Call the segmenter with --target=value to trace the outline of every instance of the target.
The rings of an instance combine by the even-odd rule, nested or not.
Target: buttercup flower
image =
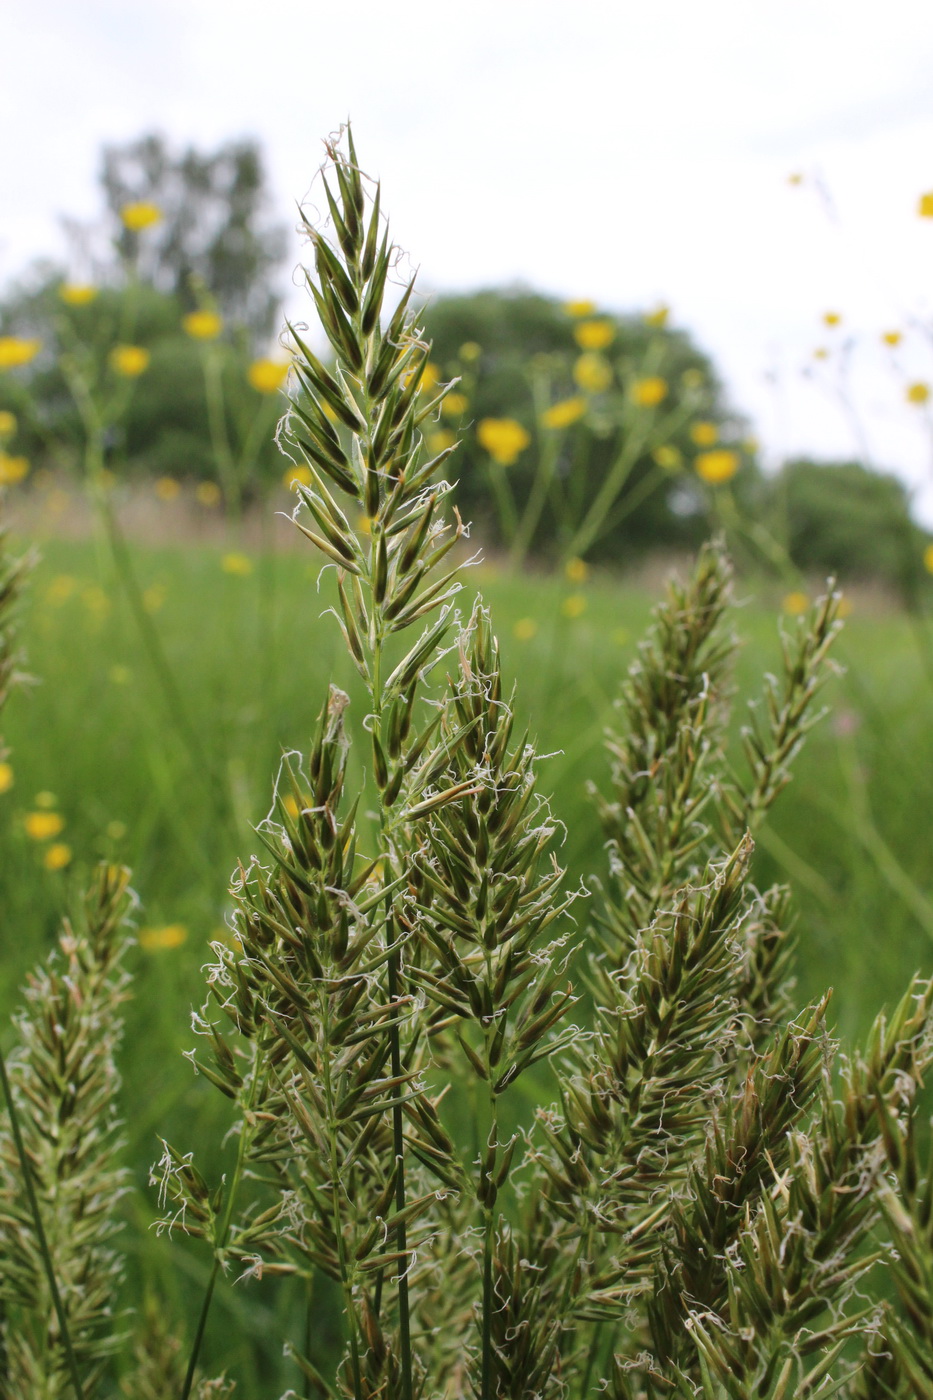
[[[174,478],[170,476],[165,476],[158,478],[155,484],[155,492],[158,498],[163,501],[168,502],[177,498],[180,493],[181,488],[179,482]]]
[[[924,405],[929,401],[931,393],[930,386],[923,382],[914,382],[909,385],[906,390],[906,398],[909,403],[920,406]]]
[[[61,300],[68,305],[75,307],[87,305],[97,297],[97,288],[89,284],[63,283],[59,288],[58,294]]]
[[[26,338],[15,336],[0,336],[0,371],[22,366],[32,361],[39,352],[42,346],[41,340],[34,338]]]
[[[822,319],[826,326],[832,328],[838,327],[841,323],[842,319],[841,315],[837,312],[829,311],[824,314]]]
[[[541,419],[543,426],[554,429],[560,429],[570,426],[584,416],[587,410],[587,401],[580,395],[556,402],[543,412]]]
[[[186,334],[195,339],[204,340],[216,339],[221,333],[223,329],[223,320],[216,312],[209,310],[198,310],[183,317],[182,326]]]
[[[146,371],[150,362],[150,352],[143,347],[127,345],[117,345],[110,354],[110,363],[115,372],[123,377],[134,378],[139,376]]]
[[[229,553],[224,555],[221,561],[222,570],[231,575],[244,577],[250,575],[253,571],[253,562],[249,557],[241,553]]]
[[[60,814],[54,811],[44,810],[38,810],[28,813],[24,819],[24,826],[27,836],[38,842],[50,840],[59,834],[64,829],[64,820]]]
[[[809,606],[809,599],[807,594],[798,590],[786,594],[782,601],[782,610],[792,616],[801,616],[806,612]]]
[[[721,484],[731,479],[739,469],[740,461],[737,453],[727,449],[716,449],[698,454],[694,463],[697,474],[709,484]]]
[[[28,475],[30,468],[29,460],[23,456],[10,456],[0,450],[0,486],[16,484],[24,479]]]
[[[425,440],[427,449],[432,455],[436,455],[445,450],[455,445],[457,440],[454,434],[447,429],[441,428],[427,435]]]
[[[146,951],[153,951],[177,948],[184,944],[188,936],[186,927],[181,924],[172,924],[166,926],[154,928],[145,928],[140,931],[138,938],[139,946]]]
[[[479,359],[482,353],[482,348],[476,341],[469,341],[461,345],[459,351],[460,358],[471,363]]]
[[[282,362],[269,359],[258,359],[250,365],[247,374],[250,385],[259,392],[265,394],[275,393],[283,384],[287,377],[290,366],[290,362]]]
[[[310,469],[305,465],[296,465],[286,469],[282,478],[283,483],[287,489],[294,490],[297,485],[310,485],[313,479]]]
[[[692,425],[690,432],[691,439],[697,446],[710,447],[718,441],[719,434],[717,424],[707,421],[701,421]]]
[[[14,436],[17,428],[17,419],[14,413],[7,410],[0,410],[0,440],[4,440]]]
[[[0,793],[5,793],[13,786],[14,780],[14,772],[12,767],[8,762],[0,761]]]
[[[579,318],[591,316],[596,310],[596,304],[590,300],[571,300],[563,304],[563,308],[566,314],[575,318]]]
[[[160,222],[163,217],[162,211],[158,205],[148,201],[134,201],[123,205],[120,211],[121,220],[126,228],[133,232],[139,232]]]
[[[923,561],[925,569],[930,573],[933,574],[933,543],[924,548]]]
[[[607,389],[613,380],[612,370],[608,362],[598,353],[588,351],[581,355],[574,365],[573,376],[578,386],[588,392],[599,393]]]
[[[893,329],[892,331],[884,332],[881,337],[883,343],[889,347],[893,348],[900,344],[902,337],[902,332]]]
[[[538,630],[538,623],[532,618],[525,617],[516,621],[513,628],[513,635],[517,640],[526,641],[532,639],[536,634]]]
[[[583,559],[577,557],[573,557],[566,562],[565,569],[565,577],[571,582],[579,584],[585,582],[589,574],[589,567]]]
[[[933,218],[933,190],[920,195],[917,211],[920,217],[929,218]]]
[[[72,856],[71,847],[65,843],[55,842],[47,848],[43,860],[44,867],[51,871],[57,871],[65,868],[71,862]]]
[[[656,464],[666,470],[675,471],[682,465],[683,457],[679,448],[672,444],[662,444],[653,450],[651,455]]]
[[[653,407],[658,405],[666,398],[669,388],[667,381],[659,376],[652,376],[636,380],[631,384],[630,395],[634,403],[642,407]]]
[[[466,395],[454,391],[446,395],[440,406],[442,414],[448,417],[459,418],[466,412],[469,406],[469,402]]]
[[[480,444],[496,463],[502,466],[512,466],[521,453],[529,446],[531,439],[526,429],[515,420],[510,418],[500,419],[487,418],[480,421],[477,428],[477,438]]]
[[[584,320],[575,325],[573,333],[577,343],[583,350],[602,350],[609,346],[615,338],[615,328],[609,320]]]
[[[587,601],[584,595],[578,594],[572,594],[565,598],[561,606],[561,611],[564,616],[570,619],[575,619],[581,616],[587,608]]]
[[[221,492],[219,487],[214,481],[201,481],[195,489],[195,496],[200,505],[211,508],[217,506],[221,499]],[[307,473],[307,468],[302,469]]]

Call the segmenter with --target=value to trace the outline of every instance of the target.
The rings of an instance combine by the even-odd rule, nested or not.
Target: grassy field
[[[24,973],[49,947],[59,921],[93,862],[103,856],[130,864],[140,901],[135,997],[129,1008],[124,1062],[130,1159],[140,1185],[157,1151],[157,1132],[190,1145],[194,1123],[223,1113],[180,1055],[192,1043],[188,1012],[202,997],[201,965],[210,939],[225,936],[226,888],[235,861],[260,849],[252,827],[266,815],[282,751],[303,748],[331,680],[356,695],[355,676],[328,608],[330,575],[320,580],[312,550],[232,555],[221,546],[133,547],[147,615],[159,633],[179,691],[170,705],[105,555],[89,543],[48,540],[31,581],[21,622],[33,685],[13,696],[4,726],[16,781],[0,798],[0,1001],[5,1021]],[[787,880],[797,892],[800,1000],[830,985],[836,989],[834,1019],[844,1039],[863,1030],[881,1003],[898,995],[914,969],[930,969],[933,933],[925,820],[933,777],[930,696],[908,619],[856,601],[836,654],[845,671],[825,691],[833,713],[814,731],[758,848],[756,881]],[[578,585],[531,575],[510,578],[482,565],[467,574],[463,606],[481,589],[501,640],[506,672],[517,680],[516,710],[543,752],[542,784],[567,832],[562,854],[573,883],[602,875],[606,863],[586,784],[606,782],[602,737],[619,683],[656,599],[655,589],[596,578]],[[745,699],[760,692],[762,674],[778,666],[778,597],[760,597],[746,584],[736,622],[746,644],[737,669],[737,732]],[[49,844],[29,838],[25,817],[42,810],[59,812],[72,861],[58,870],[45,868]],[[145,1247],[140,1273],[174,1292],[183,1310],[185,1285],[154,1240]],[[226,1303],[247,1332],[261,1336],[268,1315],[228,1294]],[[202,1268],[196,1251],[184,1252],[194,1281]],[[215,1325],[228,1329],[230,1313],[220,1310]],[[155,1212],[139,1203],[141,1224]],[[357,733],[364,710],[355,704]]]

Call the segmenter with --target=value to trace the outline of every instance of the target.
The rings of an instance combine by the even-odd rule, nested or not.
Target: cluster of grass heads
[[[430,459],[421,438],[450,385],[425,403],[418,390],[428,350],[407,310],[411,287],[388,319],[380,314],[393,252],[350,145],[348,157],[331,147],[330,240],[310,226],[317,274],[308,281],[335,358],[327,367],[296,337],[301,386],[287,439],[307,470],[295,522],[334,569],[332,605],[345,648],[324,644],[296,682],[304,696],[331,681],[306,759],[284,758],[254,856],[235,867],[227,925],[212,941],[190,1062],[223,1107],[165,1142],[153,1177],[164,1235],[201,1241],[146,1278],[148,1299],[133,1319],[120,1316],[120,1091],[115,1059],[126,992],[128,874],[109,859],[22,1003],[0,1143],[0,1230],[8,1266],[0,1283],[0,1391],[14,1395],[229,1395],[233,1380],[201,1371],[213,1301],[254,1318],[285,1354],[286,1373],[241,1372],[248,1393],[413,1396],[765,1397],[933,1395],[930,1182],[918,1164],[919,1087],[933,1051],[933,986],[915,980],[892,1014],[875,1020],[866,1047],[835,1065],[823,995],[802,1006],[791,996],[788,891],[750,876],[753,845],[815,715],[839,600],[831,594],[787,632],[778,664],[734,749],[728,739],[734,664],[730,569],[718,548],[704,550],[689,584],[672,583],[622,686],[590,818],[578,806],[552,816],[484,602],[462,608],[461,521],[446,510],[445,450]],[[146,835],[150,849],[190,847],[192,833],[169,819],[179,773],[215,826],[191,859],[213,868],[237,833],[228,751],[154,723],[148,760],[166,820]],[[617,655],[589,665],[586,685],[567,686],[584,648],[569,645],[577,602],[548,631],[552,708],[590,710],[564,759],[567,783],[578,787],[618,666]],[[250,712],[290,685],[299,630],[287,618],[281,648],[270,638],[261,687],[218,669],[220,715],[235,716],[246,752],[265,760]],[[172,1266],[204,1284],[184,1326],[173,1304]],[[901,861],[875,847],[875,861],[907,902],[922,900]],[[219,652],[240,648],[253,620],[234,598]],[[557,863],[566,851],[592,878],[585,892]],[[824,871],[795,856],[814,893],[832,888]],[[230,1337],[210,1368],[237,1362]],[[889,1301],[878,1278],[886,1264],[897,1288]],[[33,815],[65,809],[60,790]],[[516,640],[535,642],[523,610]]]

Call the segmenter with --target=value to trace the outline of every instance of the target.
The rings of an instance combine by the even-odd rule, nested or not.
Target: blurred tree
[[[806,458],[790,459],[768,483],[765,507],[774,523],[775,533],[784,538],[789,555],[801,569],[824,575],[833,574],[841,580],[877,579],[892,589],[906,602],[914,598],[919,580],[923,553],[928,537],[911,518],[909,496],[902,482],[893,476],[872,471],[855,461],[819,462]]]
[[[594,403],[584,428],[567,436],[559,469],[582,515],[621,446],[619,424],[628,386],[641,374],[662,375],[666,384],[664,410],[674,418],[683,404],[680,424],[669,440],[668,471],[647,451],[635,462],[617,506],[607,519],[606,528],[588,552],[591,558],[617,563],[656,548],[693,549],[709,534],[709,495],[690,467],[699,449],[689,432],[697,419],[710,426],[718,440],[731,441],[744,433],[744,422],[728,408],[722,384],[711,361],[682,330],[667,327],[664,314],[616,316],[516,287],[433,297],[422,308],[425,335],[433,344],[432,358],[445,378],[460,374],[470,404],[460,429],[488,418],[515,417],[534,437],[537,430],[533,382],[538,371],[546,375],[552,400],[570,399],[581,392],[574,373],[586,341],[578,338],[587,320],[611,327],[611,338],[602,355],[613,369],[613,386]],[[499,540],[498,523],[491,508],[485,455],[472,432],[467,431],[450,468],[459,479],[457,499],[463,516],[475,522],[485,540]],[[559,508],[544,511],[532,546],[539,556],[556,553],[568,525]],[[537,445],[507,469],[515,496],[522,500],[531,489]],[[740,497],[753,488],[759,472],[747,453],[733,489]]]

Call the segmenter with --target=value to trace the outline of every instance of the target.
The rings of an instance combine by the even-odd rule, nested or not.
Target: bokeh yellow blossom
[[[587,410],[587,401],[579,395],[559,401],[551,406],[542,413],[541,420],[544,427],[555,429],[561,429],[570,426],[584,416]]]
[[[17,428],[17,419],[15,414],[8,410],[0,410],[0,440],[7,440],[15,435]]]
[[[690,427],[690,437],[694,444],[703,447],[711,447],[718,441],[719,435],[718,427],[715,423],[708,421],[698,421]]]
[[[800,172],[793,172],[787,176],[787,183],[792,186],[798,186],[802,185],[804,181],[804,175]]]
[[[235,552],[224,554],[221,561],[221,567],[224,572],[234,576],[245,577],[252,574],[254,566],[252,561],[247,555]]]
[[[0,371],[18,367],[30,363],[36,356],[42,348],[42,340],[35,338],[26,338],[15,336],[0,336]]]
[[[186,942],[188,935],[187,927],[179,923],[164,926],[145,928],[141,930],[138,936],[139,946],[146,951],[170,950],[178,948]]]
[[[54,842],[46,849],[43,859],[44,867],[51,871],[60,871],[69,865],[72,859],[72,849],[68,844],[60,842]]]
[[[120,211],[120,218],[126,228],[133,232],[139,232],[160,222],[163,217],[161,208],[153,202],[147,201],[132,201],[123,205]]]
[[[210,310],[200,310],[189,313],[182,318],[182,327],[186,334],[195,339],[206,341],[216,339],[221,333],[223,329],[223,318],[217,313]]]
[[[670,314],[670,308],[665,304],[661,304],[651,311],[644,314],[643,318],[646,325],[655,328],[663,328],[666,324]]]
[[[575,619],[581,616],[585,612],[587,605],[587,601],[585,596],[578,593],[567,596],[564,600],[561,606],[561,611],[564,616],[569,619]]]
[[[933,574],[933,543],[924,548],[923,561],[925,569],[930,573]]]
[[[54,606],[59,606],[70,598],[76,589],[76,581],[72,575],[58,575],[51,581],[46,590],[45,595],[46,600]]]
[[[434,362],[426,361],[421,370],[418,384],[419,392],[425,393],[429,392],[439,383],[441,376],[439,367]],[[410,374],[406,379],[406,385],[410,380]]]
[[[0,761],[0,793],[4,793],[10,790],[14,783],[14,771],[11,764],[5,761]]]
[[[536,634],[538,630],[538,624],[536,620],[530,617],[526,617],[517,620],[513,628],[513,634],[516,639],[520,641],[524,641],[531,640]]]
[[[697,454],[694,465],[697,473],[708,484],[721,484],[731,479],[739,469],[740,461],[738,454],[730,449],[715,449]]]
[[[661,444],[652,451],[651,455],[656,464],[665,470],[672,471],[679,469],[683,461],[683,454],[675,444]]]
[[[262,358],[251,362],[247,372],[247,377],[250,384],[254,389],[263,394],[273,394],[281,388],[287,377],[290,367],[290,362]]]
[[[901,343],[903,337],[901,332],[897,330],[893,330],[882,333],[881,339],[883,343],[889,347],[893,348],[897,346]]]
[[[696,367],[689,367],[681,374],[681,381],[684,387],[690,390],[701,388],[706,380],[703,371]]]
[[[460,346],[459,353],[460,358],[469,363],[473,363],[479,359],[482,353],[482,348],[476,341],[468,341]]]
[[[50,840],[60,834],[64,827],[64,820],[58,812],[46,810],[37,810],[27,813],[24,819],[24,826],[27,836],[38,842]]]
[[[566,314],[575,318],[582,318],[592,316],[596,310],[596,304],[591,300],[572,300],[565,302],[563,308]]]
[[[150,362],[150,352],[142,347],[131,345],[118,345],[110,353],[110,363],[115,372],[123,377],[130,378],[138,377],[146,371]]]
[[[820,360],[824,360],[829,358],[829,350],[825,347],[817,347],[813,352],[813,358]]]
[[[832,311],[827,311],[823,316],[823,322],[827,327],[832,328],[838,327],[842,321],[842,317],[840,313]]]
[[[195,497],[199,504],[212,509],[221,503],[221,492],[219,486],[214,481],[200,481],[195,490]]]
[[[806,612],[809,606],[809,597],[804,591],[794,590],[785,595],[782,601],[782,610],[790,616],[801,616]]]
[[[181,488],[180,484],[176,478],[169,476],[161,476],[155,483],[155,493],[162,502],[169,502],[175,500],[180,494]]]
[[[615,340],[615,328],[609,320],[591,320],[587,319],[579,322],[574,328],[573,332],[574,338],[582,350],[604,350]]]
[[[668,382],[663,378],[656,375],[634,380],[630,388],[630,397],[635,404],[641,407],[653,407],[659,405],[667,396],[669,389]]]
[[[0,486],[15,484],[25,479],[29,472],[30,466],[28,459],[23,456],[12,456],[0,451]]]
[[[589,575],[589,567],[583,559],[577,557],[573,557],[567,561],[564,572],[568,581],[578,584],[584,583]]]
[[[582,354],[577,360],[573,369],[573,377],[578,386],[588,392],[601,393],[611,385],[613,376],[611,367],[604,357],[595,352],[589,351]]]
[[[933,218],[933,190],[922,194],[919,198],[917,212],[920,217],[929,218]]]
[[[307,486],[311,485],[313,478],[312,472],[307,465],[296,465],[287,468],[282,477],[283,483],[287,489],[294,490],[298,484]]]
[[[482,448],[501,466],[512,466],[531,441],[530,433],[518,422],[510,418],[487,418],[480,421],[477,428],[477,438]]]
[[[467,397],[463,393],[452,391],[442,401],[440,407],[442,415],[453,418],[459,418],[467,411],[469,404]]]
[[[438,429],[426,436],[426,447],[431,454],[435,455],[455,445],[457,441],[456,436],[449,429]]]
[[[61,300],[66,304],[73,307],[78,307],[87,305],[95,299],[99,290],[91,284],[63,283],[59,288],[58,294]]]
[[[914,382],[909,385],[906,390],[906,398],[909,403],[920,406],[924,405],[929,401],[931,393],[930,386],[924,382]]]

